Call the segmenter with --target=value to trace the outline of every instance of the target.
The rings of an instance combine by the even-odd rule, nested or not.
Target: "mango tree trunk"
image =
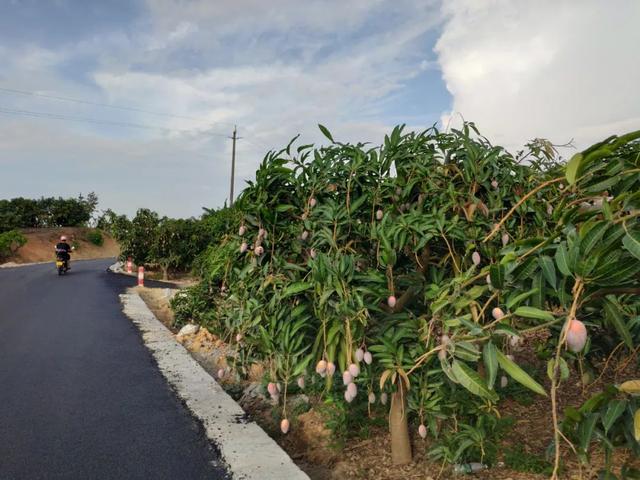
[[[408,429],[406,402],[406,394],[402,380],[399,380],[397,384],[398,389],[391,397],[390,416],[389,421],[390,425],[392,458],[393,464],[398,465],[409,464],[412,460],[412,454]]]

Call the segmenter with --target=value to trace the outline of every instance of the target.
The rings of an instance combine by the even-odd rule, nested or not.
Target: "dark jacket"
[[[58,256],[64,260],[69,260],[70,258],[71,247],[68,243],[64,242],[58,242],[55,247],[57,256]]]

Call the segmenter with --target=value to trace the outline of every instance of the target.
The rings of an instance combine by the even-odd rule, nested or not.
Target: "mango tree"
[[[391,396],[389,417],[394,463],[411,461],[407,419],[410,414],[418,418],[420,436],[439,434],[451,421],[480,429],[474,418],[498,413],[501,386],[510,378],[542,396],[550,395],[555,428],[556,472],[559,462],[561,432],[557,415],[556,394],[566,376],[568,362],[583,362],[589,352],[609,352],[619,341],[631,348],[640,332],[630,326],[631,315],[637,315],[640,262],[638,212],[640,172],[637,134],[612,138],[579,154],[565,168],[548,142],[538,140],[517,157],[489,143],[470,123],[460,130],[407,132],[398,126],[379,148],[339,143],[321,126],[331,145],[319,148],[307,145],[269,153],[235,206],[243,213],[239,227],[222,240],[219,249],[210,251],[208,290],[198,290],[210,296],[216,332],[235,342],[238,354],[232,357],[239,372],[246,372],[248,362],[266,361],[271,382],[285,391],[303,370],[314,370],[326,384],[325,392],[343,389],[346,404]],[[513,353],[541,330],[550,333],[556,350],[549,364],[550,392],[515,361]],[[473,394],[470,400],[451,402],[463,392]],[[466,438],[463,444],[475,449],[474,441]],[[462,458],[462,446],[450,460]],[[289,428],[284,398],[284,425]]]

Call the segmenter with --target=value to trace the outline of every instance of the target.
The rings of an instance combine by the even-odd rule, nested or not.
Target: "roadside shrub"
[[[213,292],[204,281],[193,286],[178,292],[171,300],[171,306],[174,313],[174,326],[180,327],[189,322],[197,323],[202,325],[206,325],[213,329],[219,330],[220,325],[211,325],[210,316],[215,305]]]
[[[11,230],[11,231],[0,233],[0,261],[5,260],[15,254],[19,248],[26,244],[27,240],[26,237],[16,230]]]
[[[102,234],[99,230],[92,230],[87,233],[87,240],[91,243],[97,246],[102,246],[104,243],[104,238]]]

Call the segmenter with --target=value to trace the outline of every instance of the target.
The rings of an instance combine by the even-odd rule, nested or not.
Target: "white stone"
[[[178,333],[178,336],[184,336],[196,334],[199,330],[200,326],[199,325],[191,324],[186,324],[186,325],[182,327]]]

